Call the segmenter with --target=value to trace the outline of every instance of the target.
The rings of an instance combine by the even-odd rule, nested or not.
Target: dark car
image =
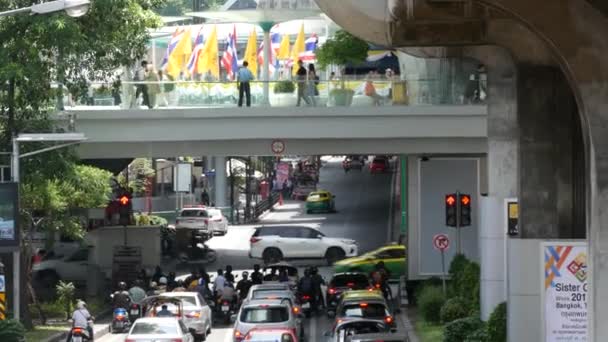
[[[350,272],[346,272],[334,274],[328,285],[326,295],[327,309],[328,315],[334,314],[338,303],[339,299],[343,292],[351,290],[362,290],[369,289],[371,286],[368,278],[364,273]]]

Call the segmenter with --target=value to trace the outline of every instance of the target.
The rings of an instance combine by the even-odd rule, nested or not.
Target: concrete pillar
[[[224,207],[228,205],[226,198],[226,188],[227,184],[226,169],[226,157],[215,157],[215,205],[218,207]]]
[[[517,156],[518,146],[516,68],[512,60],[504,50],[495,47],[496,52],[489,58],[484,58],[488,73],[488,159],[479,165],[486,165],[486,172],[487,194],[480,196],[480,228],[479,235],[481,283],[480,290],[481,315],[483,319],[487,319],[498,303],[506,301],[507,295],[506,278],[506,237],[504,229],[505,212],[504,207],[505,199],[517,197],[517,183],[518,163]]]

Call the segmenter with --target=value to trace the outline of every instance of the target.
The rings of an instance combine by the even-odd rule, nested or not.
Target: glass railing
[[[486,84],[476,83],[450,84],[439,80],[426,79],[410,80],[392,80],[382,79],[354,80],[338,80],[310,82],[286,81],[250,81],[251,96],[250,106],[290,107],[301,106],[346,106],[361,107],[419,105],[452,105],[483,104],[486,100]],[[110,109],[201,108],[235,107],[239,105],[239,91],[237,82],[189,81],[143,82],[124,81],[120,84],[94,83],[86,90],[79,92],[80,95],[66,94],[63,98],[63,107],[67,110]],[[245,95],[241,106],[248,106]]]

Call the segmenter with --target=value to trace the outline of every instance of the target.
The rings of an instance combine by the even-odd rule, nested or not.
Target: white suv
[[[250,249],[249,256],[252,258],[262,258],[266,264],[277,262],[283,259],[301,259],[326,258],[329,265],[346,257],[350,257],[357,256],[358,248],[356,241],[349,239],[327,237],[318,230],[304,226],[263,226],[255,229],[254,233],[250,239]]]
[[[228,222],[226,218],[222,213],[220,209],[200,206],[202,207],[191,207],[183,208],[176,220],[176,229],[195,229],[210,235],[225,235],[227,232]]]

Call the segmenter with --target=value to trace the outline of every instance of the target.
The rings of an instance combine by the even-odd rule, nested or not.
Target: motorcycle
[[[232,302],[219,298],[221,299],[218,299],[216,308],[218,315],[218,317],[222,319],[222,321],[226,324],[230,324],[230,317],[234,314],[236,313],[235,306],[234,302]]]
[[[71,341],[73,342],[77,342],[90,341],[91,339],[88,331],[86,328],[78,327],[73,327],[70,332],[71,336]]]
[[[110,329],[111,333],[123,333],[129,330],[131,325],[128,314],[126,309],[122,308],[116,308],[113,312],[113,316],[112,321],[110,325]]]
[[[313,299],[311,295],[305,294],[300,294],[299,297],[299,301],[301,308],[302,312],[305,316],[306,318],[310,318],[312,314],[313,309],[316,310],[316,308],[313,308]]]
[[[203,260],[207,263],[212,263],[216,261],[217,255],[216,251],[210,248],[204,243],[199,242],[194,246],[189,246],[186,251],[179,254],[179,259],[182,263],[186,263],[190,261]]]
[[[130,306],[128,314],[129,320],[132,325],[135,321],[136,320],[141,317],[141,307],[140,305],[136,303],[132,303]]]

